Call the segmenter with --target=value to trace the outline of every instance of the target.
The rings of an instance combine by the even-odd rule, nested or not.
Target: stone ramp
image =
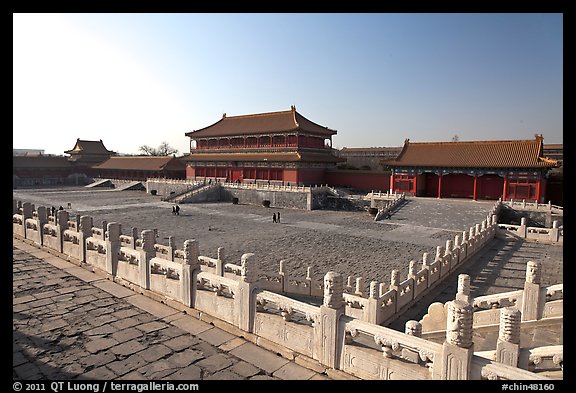
[[[116,188],[117,191],[130,190],[145,190],[146,188],[141,181],[132,181],[121,185]]]
[[[85,188],[104,187],[113,187],[113,184],[110,179],[103,179],[94,182],[85,186]]]

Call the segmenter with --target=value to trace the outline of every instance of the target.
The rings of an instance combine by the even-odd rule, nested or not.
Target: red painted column
[[[507,188],[508,178],[506,174],[504,177],[503,193],[502,200],[502,201],[506,201],[507,199]]]
[[[477,175],[474,175],[473,193],[473,200],[476,201],[477,199]]]
[[[391,174],[390,177],[390,191],[393,192],[394,192],[394,174]]]
[[[438,177],[438,194],[437,198],[440,199],[441,199],[441,186],[442,180],[442,176],[441,173]]]
[[[541,178],[538,178],[537,186],[536,191],[536,202],[537,200],[539,204],[540,202],[541,184]]]
[[[417,175],[414,175],[414,196],[416,196],[417,192]]]

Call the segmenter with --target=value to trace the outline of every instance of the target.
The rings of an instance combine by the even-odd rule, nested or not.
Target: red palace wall
[[[360,190],[367,191],[386,191],[390,189],[390,173],[384,172],[358,171],[335,170],[325,171],[324,182],[331,186],[349,187]]]
[[[325,169],[298,169],[298,184],[307,185],[315,185],[326,184],[325,173]]]

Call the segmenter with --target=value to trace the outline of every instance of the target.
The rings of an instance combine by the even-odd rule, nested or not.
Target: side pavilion
[[[429,142],[413,143],[407,139],[399,155],[393,159],[383,160],[382,164],[391,170],[390,187],[392,191],[403,192],[410,195],[442,198],[501,199],[530,200],[545,203],[544,199],[548,174],[550,170],[558,165],[558,161],[543,157],[543,135],[536,135],[533,140],[460,141],[456,142]]]

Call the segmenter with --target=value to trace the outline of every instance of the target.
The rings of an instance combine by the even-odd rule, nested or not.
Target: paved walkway
[[[52,380],[91,379],[157,380],[162,379],[179,380],[303,380],[332,379],[325,375],[312,370],[207,323],[185,314],[124,287],[74,264],[63,260],[22,241],[14,239],[13,246],[13,379],[28,380],[48,379]],[[336,379],[355,378],[343,374],[335,375]]]

